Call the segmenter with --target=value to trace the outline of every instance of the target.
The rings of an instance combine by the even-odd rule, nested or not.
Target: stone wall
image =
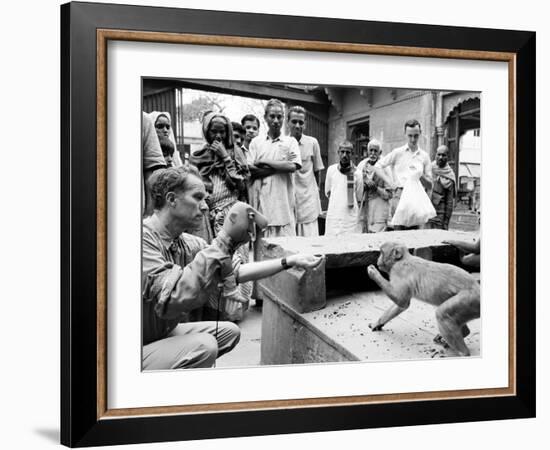
[[[397,147],[405,144],[403,125],[408,119],[415,118],[421,123],[422,133],[419,145],[431,155],[434,151],[435,131],[435,121],[432,91],[397,90],[393,95],[391,89],[373,89],[374,94],[370,98],[373,104],[369,107],[369,97],[361,95],[359,89],[346,89],[344,93],[341,112],[337,111],[334,107],[330,107],[328,136],[329,146],[328,160],[330,165],[337,162],[337,151],[339,143],[349,138],[350,125],[361,120],[370,120],[370,136],[381,141],[383,153],[385,154]]]
[[[338,162],[337,152],[339,144],[343,141],[347,139],[347,131],[345,118],[337,113],[336,108],[330,107],[330,117],[328,125],[328,164],[329,166]]]

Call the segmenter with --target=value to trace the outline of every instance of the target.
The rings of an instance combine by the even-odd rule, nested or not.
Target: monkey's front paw
[[[445,348],[449,348],[449,346],[448,344],[443,337],[439,334],[434,337],[433,342],[444,347]]]
[[[367,271],[368,274],[370,278],[374,280],[374,279],[380,275],[379,271],[378,270],[375,266],[371,264],[371,265],[368,266]]]
[[[378,322],[374,323],[370,323],[369,326],[369,327],[373,332],[382,330],[383,326],[383,324],[379,324]]]

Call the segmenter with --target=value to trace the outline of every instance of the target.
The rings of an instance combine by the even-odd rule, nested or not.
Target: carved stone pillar
[[[443,145],[445,142],[445,138],[444,140],[445,134],[445,127],[443,126],[436,126],[437,146]]]
[[[435,116],[436,120],[435,124],[436,128],[437,146],[444,144],[445,124],[444,123],[445,117],[443,117],[443,98],[444,92],[438,92],[435,101]]]

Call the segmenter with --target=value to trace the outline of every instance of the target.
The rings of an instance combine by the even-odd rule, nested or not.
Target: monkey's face
[[[389,273],[394,264],[398,261],[402,259],[404,255],[408,252],[407,247],[401,244],[390,242],[385,242],[380,248],[380,255],[377,262],[379,269],[387,273]]]

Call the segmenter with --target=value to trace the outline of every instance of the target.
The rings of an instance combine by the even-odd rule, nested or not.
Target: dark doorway
[[[370,130],[370,125],[368,119],[363,121],[349,126],[349,131],[350,139],[354,146],[353,155],[352,155],[354,163],[357,164],[366,157],[367,153],[367,148],[369,140]]]

